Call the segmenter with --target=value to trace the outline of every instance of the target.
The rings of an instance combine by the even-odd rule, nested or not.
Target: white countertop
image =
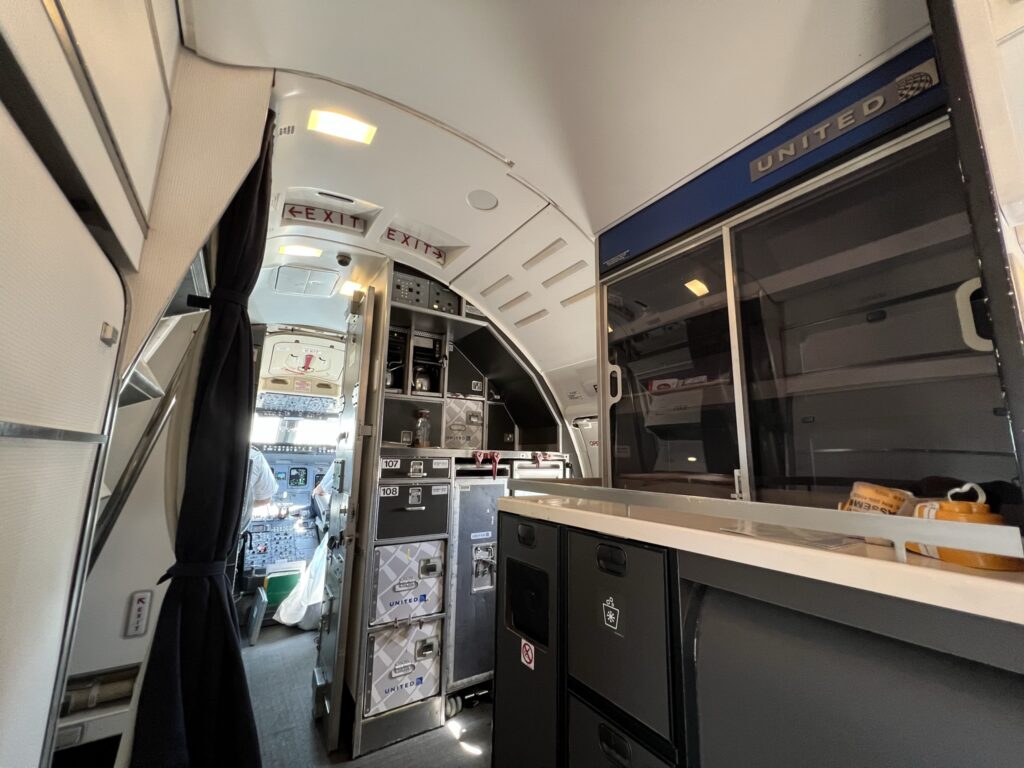
[[[1017,624],[1024,625],[1024,572],[1002,572],[971,569],[910,553],[907,564],[898,562],[893,548],[852,541],[834,550],[726,532],[722,530],[742,524],[741,520],[688,513],[667,509],[622,504],[563,496],[501,497],[498,509],[523,516],[740,563]]]

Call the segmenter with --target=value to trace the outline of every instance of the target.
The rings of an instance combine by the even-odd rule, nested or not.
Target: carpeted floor
[[[257,646],[243,648],[243,655],[260,736],[264,768],[317,768],[324,766],[344,765],[348,768],[485,768],[490,765],[491,745],[491,705],[486,703],[465,710],[444,727],[351,761],[344,754],[327,755],[322,738],[311,716],[311,682],[315,651],[315,634],[276,625],[263,628]]]

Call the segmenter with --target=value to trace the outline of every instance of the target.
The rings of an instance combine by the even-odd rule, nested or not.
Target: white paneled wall
[[[129,263],[122,266],[130,269],[138,265],[145,233],[134,213],[127,194],[119,179],[72,69],[42,2],[26,2],[22,0],[0,0],[0,33],[11,49],[111,226],[127,255]]]
[[[965,58],[978,113],[979,123],[999,211],[1002,219],[1001,228],[1018,295],[1024,291],[1024,0],[988,0],[987,4],[974,0],[956,0],[957,20],[964,43]]]
[[[100,4],[92,0],[60,0],[93,85],[97,94],[143,211],[149,215],[170,107],[168,91],[160,70],[162,56],[150,21],[147,4],[138,0],[107,0]]]
[[[3,237],[0,267],[0,421],[92,433],[103,431],[118,347],[100,342],[102,322],[121,328],[124,314],[123,292],[116,273],[6,111],[0,105],[0,231]],[[5,555],[0,560],[0,756],[0,767],[38,765],[57,675],[63,631],[85,512],[99,444],[0,437],[0,523],[5,533]]]

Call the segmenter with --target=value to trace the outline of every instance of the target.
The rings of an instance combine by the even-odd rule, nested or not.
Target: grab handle
[[[615,765],[627,768],[631,765],[631,748],[628,740],[604,723],[600,723],[598,729],[599,745],[603,754]]]
[[[994,348],[993,342],[980,336],[977,331],[971,304],[971,295],[982,287],[980,278],[976,277],[962,283],[955,292],[955,300],[959,323],[963,340],[967,347],[978,352],[992,352]]]
[[[609,405],[613,405],[619,402],[622,396],[622,374],[620,366],[616,364],[609,363]],[[615,384],[614,393],[612,392],[611,381],[614,380]]]
[[[621,547],[607,544],[598,544],[596,550],[596,556],[599,569],[604,572],[614,576],[621,577],[626,575],[627,560],[626,553]]]

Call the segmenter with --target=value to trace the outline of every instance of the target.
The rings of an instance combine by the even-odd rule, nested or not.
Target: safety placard
[[[521,639],[521,660],[522,664],[531,670],[535,670],[535,646],[524,639]]]
[[[123,636],[127,638],[144,636],[147,632],[150,606],[153,595],[153,590],[141,590],[130,594],[129,604]]]

